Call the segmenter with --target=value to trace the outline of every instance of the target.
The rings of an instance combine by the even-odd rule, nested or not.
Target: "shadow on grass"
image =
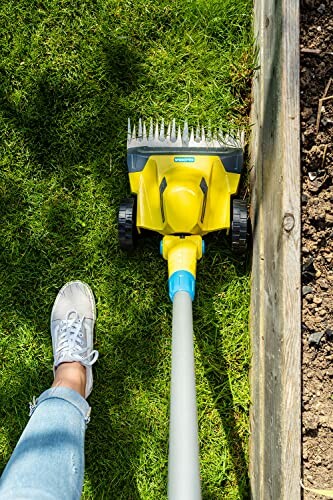
[[[92,80],[90,89],[89,79],[84,80],[80,86],[67,80],[49,67],[41,73],[26,104],[17,106],[6,97],[5,90],[0,91],[0,101],[2,113],[5,122],[18,132],[18,136],[23,138],[23,146],[28,148],[32,174],[46,177],[55,172],[71,190],[80,176],[73,170],[73,165],[95,163],[99,160],[100,169],[105,163],[105,156],[109,157],[115,146],[123,155],[127,129],[128,110],[124,107],[125,99],[136,85],[138,72],[142,73],[140,53],[134,48],[123,42],[115,40],[113,46],[104,46],[101,64],[104,69],[103,79],[109,84],[104,88],[103,86],[96,88],[96,82]],[[9,78],[9,75],[4,75],[4,79]],[[95,171],[98,176],[102,172]]]
[[[210,280],[207,286],[205,282],[205,268],[211,268],[212,275],[217,265],[226,268],[231,265],[235,269],[233,278],[246,278],[249,274],[250,264],[247,258],[234,256],[228,248],[228,242],[226,238],[214,234],[208,236],[208,246],[207,255],[202,266],[198,265],[198,306],[194,301],[194,324],[195,340],[199,348],[201,358],[205,372],[205,376],[209,383],[210,390],[223,427],[234,474],[237,484],[239,498],[243,500],[250,498],[250,484],[248,472],[248,459],[245,453],[246,441],[244,437],[239,434],[239,415],[248,413],[249,400],[239,403],[240,394],[236,394],[239,401],[235,401],[237,380],[248,377],[249,367],[248,355],[238,361],[242,367],[233,366],[236,360],[230,361],[230,356],[226,351],[229,342],[234,343],[235,339],[225,339],[223,335],[229,335],[229,331],[222,333],[214,301],[223,301],[221,290],[225,290],[229,285],[228,281],[230,277],[227,272],[217,271],[214,282]],[[206,500],[215,498],[214,493],[210,494],[203,484],[203,496]],[[230,310],[230,335],[234,335],[234,329],[231,323],[233,311]],[[222,492],[228,478],[228,474],[226,474],[220,485]],[[199,314],[206,316],[207,320]],[[208,255],[211,248],[212,254]]]
[[[104,320],[104,339],[95,346],[102,352],[92,400],[94,417],[88,433],[86,474],[92,486],[93,497],[119,497],[121,491],[128,498],[139,498],[134,476],[137,470],[137,461],[140,450],[140,434],[145,418],[132,407],[127,384],[134,370],[142,385],[149,386],[158,362],[157,343],[150,342],[152,336],[156,338],[156,326],[153,309],[149,308],[141,312],[137,307],[135,322],[126,334],[119,324],[116,334],[113,324],[114,310],[126,317],[131,301],[129,285],[122,286],[119,270],[126,265],[126,260],[118,249],[115,255],[111,255],[110,247],[114,246],[116,221],[106,222],[102,240],[93,248],[99,262],[93,271],[88,264],[90,256],[82,244],[82,233],[87,234],[87,230],[77,225],[77,195],[86,174],[91,174],[110,200],[110,192],[116,199],[126,193],[127,177],[122,163],[116,161],[116,169],[122,172],[122,182],[119,178],[107,179],[110,173],[103,170],[111,149],[114,156],[124,158],[128,111],[123,105],[125,96],[136,84],[140,55],[124,41],[105,47],[103,65],[110,88],[97,90],[91,98],[87,87],[84,97],[76,86],[60,79],[50,70],[41,75],[35,86],[34,92],[24,109],[14,106],[2,93],[1,100],[3,118],[27,150],[28,160],[17,168],[25,172],[21,178],[15,174],[15,161],[12,176],[1,179],[0,200],[2,227],[7,228],[2,244],[0,259],[0,273],[4,286],[0,310],[3,318],[7,309],[13,311],[12,329],[16,327],[19,319],[30,324],[30,331],[45,331],[45,343],[50,342],[48,330],[48,316],[58,289],[67,280],[80,278],[91,284],[98,298],[105,290],[108,296],[99,298],[101,302],[107,302],[111,309],[109,317]],[[13,448],[27,420],[27,403],[33,387],[44,390],[37,369],[31,374],[27,365],[23,371],[16,369],[12,376],[7,368],[8,386],[3,388],[2,395],[7,404],[2,407],[3,425],[9,429],[14,425],[16,430],[8,435],[8,447]],[[34,213],[37,204],[27,194],[28,182],[48,181],[55,173],[57,177],[56,197],[43,204],[44,213]],[[150,265],[150,260],[140,250],[132,268],[134,274],[145,263],[145,276],[137,276],[142,283],[146,280],[154,281],[155,267]],[[72,113],[83,104],[87,109],[87,117],[83,116],[81,122],[74,122]],[[31,224],[40,216],[43,220],[41,231]],[[128,425],[126,414],[135,419],[135,425]],[[16,344],[21,344],[20,332],[16,332]],[[105,476],[109,477],[109,492],[105,488]],[[108,279],[110,283],[109,288],[102,282]],[[109,354],[114,351],[117,363]],[[108,263],[114,270],[110,273],[107,269]],[[112,413],[116,407],[119,418]],[[30,186],[30,194],[34,195],[34,188]],[[72,168],[82,162],[81,168]],[[146,330],[143,334],[140,322]]]

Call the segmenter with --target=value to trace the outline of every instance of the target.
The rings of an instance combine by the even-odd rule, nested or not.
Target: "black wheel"
[[[232,202],[232,213],[231,234],[231,238],[232,250],[236,253],[241,254],[245,253],[247,249],[248,235],[248,221],[247,204],[245,200],[233,199]]]
[[[118,235],[120,247],[124,250],[129,251],[134,248],[135,242],[137,236],[136,219],[136,200],[133,196],[123,201],[120,206],[118,214]]]

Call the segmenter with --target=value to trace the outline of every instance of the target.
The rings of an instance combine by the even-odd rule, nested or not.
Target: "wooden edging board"
[[[295,0],[254,0],[254,29],[258,54],[258,66],[253,83],[253,103],[251,119],[252,131],[250,145],[252,194],[251,215],[253,238],[253,251],[251,321],[252,361],[251,370],[252,406],[251,410],[250,467],[251,495],[253,499],[267,500],[271,499],[296,500],[301,499],[301,338],[300,257],[300,133],[299,106],[299,2]]]

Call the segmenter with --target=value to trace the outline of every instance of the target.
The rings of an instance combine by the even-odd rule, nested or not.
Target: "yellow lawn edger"
[[[196,264],[205,252],[203,236],[211,232],[223,230],[231,233],[232,248],[239,253],[245,252],[247,243],[248,214],[245,201],[234,198],[238,190],[243,161],[244,132],[233,136],[217,132],[213,135],[202,127],[190,130],[186,121],[182,131],[173,120],[165,130],[164,122],[154,124],[151,119],[148,132],[145,122],[139,121],[137,129],[128,122],[127,164],[132,197],[121,203],[118,217],[119,241],[122,249],[129,250],[133,248],[136,236],[146,229],[158,232],[163,236],[160,247],[161,254],[168,261],[169,295],[173,303],[171,389],[168,480],[168,499],[173,500],[195,500],[201,498],[197,414],[194,363],[192,305],[195,294]]]

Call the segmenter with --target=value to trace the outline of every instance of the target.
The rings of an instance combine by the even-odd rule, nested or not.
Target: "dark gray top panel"
[[[146,146],[145,147],[131,148],[127,150],[127,158],[128,172],[131,173],[142,171],[150,156],[155,155],[163,155],[178,156],[182,155],[191,156],[203,155],[218,156],[221,160],[227,172],[240,174],[243,166],[243,153],[242,149],[232,148],[207,148],[203,149],[197,148],[150,148]]]

